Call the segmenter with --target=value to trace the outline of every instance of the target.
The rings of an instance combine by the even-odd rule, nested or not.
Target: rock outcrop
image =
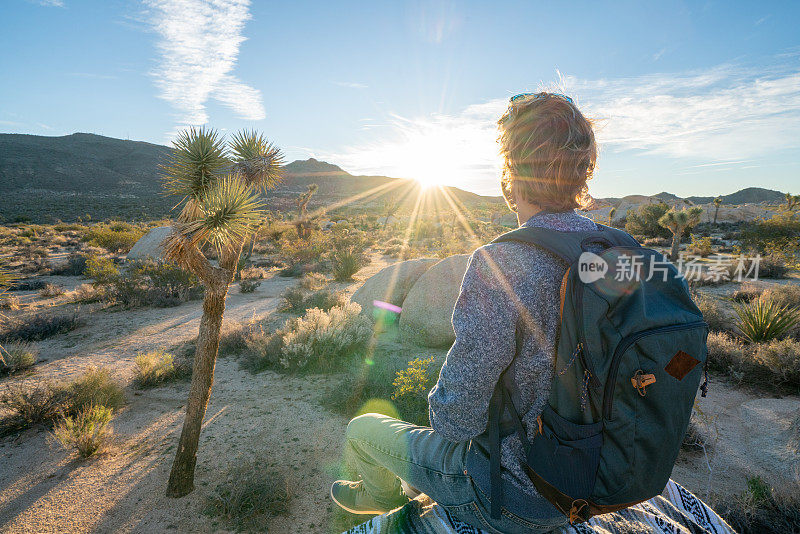
[[[144,260],[148,258],[160,261],[164,260],[162,244],[173,229],[169,226],[157,227],[152,229],[135,243],[126,257],[127,260]]]
[[[373,307],[373,301],[378,300],[402,307],[405,299],[412,287],[423,274],[440,260],[433,258],[419,258],[400,262],[386,267],[371,277],[352,295],[351,300],[361,305],[363,313],[372,313]]]
[[[455,336],[452,324],[452,315],[469,259],[469,255],[463,254],[448,257],[440,261],[428,269],[415,283],[403,302],[403,309],[400,316],[400,334],[404,341],[428,347],[446,347],[454,341]]]

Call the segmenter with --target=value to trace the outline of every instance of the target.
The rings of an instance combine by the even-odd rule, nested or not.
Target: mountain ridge
[[[170,147],[141,141],[124,140],[90,133],[77,132],[63,136],[41,136],[29,134],[0,134],[0,182],[8,198],[0,208],[0,216],[8,220],[19,216],[40,219],[42,208],[31,205],[33,191],[48,205],[51,218],[69,219],[76,209],[114,213],[117,208],[121,217],[166,216],[175,201],[163,195],[158,168],[167,158]],[[407,179],[382,176],[354,175],[335,164],[311,158],[296,160],[284,165],[285,179],[279,187],[270,193],[270,200],[276,209],[292,208],[294,197],[312,183],[318,183],[317,201],[324,199],[334,201],[360,195],[375,189],[386,189],[392,184]],[[763,188],[749,187],[721,197],[724,204],[783,202],[783,193]],[[663,192],[653,196],[637,195],[594,199],[597,205],[618,203],[627,199],[656,199],[673,203],[687,200],[695,204],[710,203],[714,197],[691,196],[684,199],[671,193]],[[480,195],[454,187],[446,187],[461,202],[502,203],[502,197]]]

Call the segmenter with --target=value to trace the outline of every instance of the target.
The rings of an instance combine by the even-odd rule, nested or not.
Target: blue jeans
[[[490,502],[484,492],[476,486],[466,467],[466,458],[470,442],[457,443],[446,440],[431,428],[418,426],[383,415],[371,413],[354,418],[346,429],[345,461],[361,478],[368,494],[379,503],[394,503],[400,490],[400,478],[427,495],[461,521],[491,533],[527,534],[547,532],[566,523],[565,517],[552,516],[551,508],[538,515],[535,505],[525,517],[512,513],[504,508],[500,519],[492,519],[489,514]]]

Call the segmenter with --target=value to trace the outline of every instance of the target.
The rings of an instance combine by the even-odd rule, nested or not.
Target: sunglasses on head
[[[552,97],[557,97],[561,98],[565,100],[570,104],[574,104],[572,98],[566,95],[559,93],[553,93],[541,92],[539,93],[521,93],[511,97],[510,99],[510,103],[513,103],[520,99],[527,97],[532,97],[535,99],[542,99]]]

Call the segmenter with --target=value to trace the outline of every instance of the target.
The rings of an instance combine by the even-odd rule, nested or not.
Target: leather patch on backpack
[[[678,380],[682,380],[700,361],[683,351],[679,350],[668,363],[664,369],[669,374]]]

